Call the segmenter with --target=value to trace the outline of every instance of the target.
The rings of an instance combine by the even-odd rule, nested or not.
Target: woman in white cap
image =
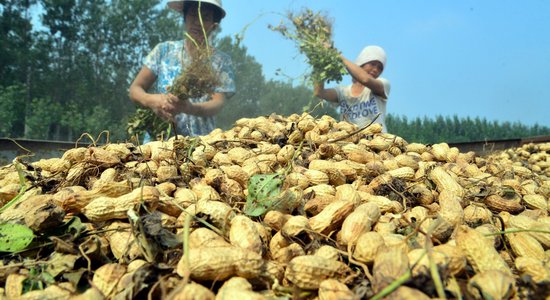
[[[208,41],[208,35],[217,28],[226,14],[220,0],[185,0],[183,1],[168,1],[168,7],[182,14],[184,18],[185,29],[187,37],[182,40],[159,43],[148,55],[144,60],[142,67],[129,88],[129,98],[135,102],[151,109],[159,116],[167,120],[175,121],[178,134],[189,136],[206,135],[215,128],[214,115],[220,111],[225,101],[235,93],[234,74],[231,60],[228,55],[218,50],[214,50],[211,58],[212,66],[217,74],[220,83],[215,89],[214,93],[196,99],[180,100],[174,95],[168,92],[168,88],[190,62],[194,52],[204,50]],[[149,141],[147,135],[144,142]]]
[[[386,105],[390,90],[390,84],[387,79],[379,77],[383,71],[386,64],[386,53],[380,46],[368,46],[363,49],[354,62],[340,56],[345,66],[352,77],[352,84],[345,86],[338,86],[334,88],[325,89],[324,82],[317,82],[314,86],[314,95],[328,101],[338,103],[340,107],[340,113],[342,119],[356,124],[360,127],[365,126],[372,122],[377,115],[379,115],[375,121],[383,126],[383,132],[387,132],[385,124]]]

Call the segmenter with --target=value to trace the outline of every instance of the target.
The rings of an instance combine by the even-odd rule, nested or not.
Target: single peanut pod
[[[209,159],[208,160],[207,155],[202,147],[198,147],[193,150],[190,160],[191,160],[194,166],[206,167],[208,163]]]
[[[162,141],[151,141],[153,142],[148,143],[151,153],[151,160],[158,162],[163,161],[167,161],[174,160],[175,156],[175,152],[173,146],[173,141],[168,142]]]
[[[372,284],[375,292],[378,293],[404,274],[409,270],[409,261],[405,251],[402,247],[396,246],[388,246],[383,249],[379,250],[375,258],[373,268],[373,280]]]
[[[433,181],[436,185],[439,192],[441,192],[445,190],[451,192],[455,193],[458,197],[463,197],[464,193],[464,189],[458,183],[446,170],[438,166],[431,170],[428,174],[428,178]]]
[[[225,178],[222,182],[220,188],[220,194],[232,201],[240,201],[240,199],[244,199],[245,197],[242,186],[236,181],[232,179],[228,178]]]
[[[548,212],[548,203],[545,197],[541,195],[535,195],[527,195],[523,196],[523,201],[526,205],[528,208],[535,209],[540,209],[544,211]]]
[[[232,245],[223,238],[223,237],[211,230],[207,228],[202,227],[194,230],[189,234],[189,248],[193,248],[214,247],[214,248],[219,247],[229,247]]]
[[[304,204],[304,211],[308,214],[306,215],[313,216],[319,214],[323,209],[331,203],[335,201],[336,197],[333,195],[323,194],[317,195],[319,194],[315,194],[315,196],[309,200]]]
[[[105,236],[108,241],[109,246],[112,253],[114,257],[118,260],[125,260],[126,258],[130,261],[142,256],[141,250],[132,232],[130,224],[122,222],[117,221],[112,223],[106,227],[107,232]]]
[[[461,205],[460,201],[460,197],[453,192],[449,190],[443,190],[439,195],[438,199],[440,205],[440,209],[438,214],[442,221],[440,225],[435,228],[433,232],[433,236],[437,238],[438,240],[443,241],[447,240],[455,229],[455,227],[463,223],[464,219],[464,212]]]
[[[295,186],[299,187],[304,190],[310,186],[310,182],[308,178],[304,175],[300,173],[294,172],[293,172],[286,176],[285,181],[283,186],[288,188],[289,187]]]
[[[278,163],[277,162],[276,154],[267,153],[265,154],[258,154],[255,158],[258,162],[258,164],[261,170],[265,171],[264,173],[274,172],[272,171],[276,169]]]
[[[541,261],[545,259],[545,253],[543,248],[541,244],[532,236],[525,232],[520,232],[516,233],[507,233],[505,236],[507,240],[510,245],[512,250],[516,256],[530,257],[541,260]],[[517,228],[508,228],[506,229],[513,232]]]
[[[230,222],[236,215],[232,208],[227,203],[219,201],[199,200],[196,204],[196,208],[195,215],[200,218],[206,218],[206,221],[211,223],[218,228],[223,230],[225,228],[229,227]]]
[[[417,289],[402,285],[396,289],[391,294],[391,299],[407,299],[424,300],[428,300],[433,299],[427,295],[419,290]]]
[[[398,163],[399,167],[410,167],[415,173],[417,169],[418,171],[419,165],[420,157],[409,154],[400,154],[395,157],[396,162]]]
[[[379,234],[386,235],[395,233],[399,224],[399,222],[392,214],[388,213],[382,215],[376,223],[374,227],[374,231],[378,232]]]
[[[178,286],[168,295],[167,299],[180,300],[195,299],[214,300],[216,295],[209,289],[202,285],[194,282],[190,282],[183,285]]]
[[[476,205],[471,204],[464,208],[464,222],[473,228],[490,222],[493,215],[490,210],[482,206]]]
[[[513,227],[525,230],[538,241],[540,242],[542,246],[546,249],[550,249],[550,234],[546,233],[550,231],[550,224],[538,222],[526,216],[518,215],[516,216],[510,215],[507,222],[505,218],[505,223],[507,227]]]
[[[377,154],[374,153],[369,151],[364,147],[363,146],[350,143],[348,143],[341,148],[349,160],[360,163],[364,164],[371,161],[375,160],[377,158]]]
[[[281,148],[281,149],[277,154],[277,161],[282,165],[286,165],[293,157],[295,153],[295,149],[294,146],[290,145],[285,145],[285,146]]]
[[[155,210],[158,205],[159,197],[160,196],[158,191],[155,187],[145,186],[144,187],[135,189],[130,193],[116,198],[106,197],[99,197],[93,200],[82,209],[83,214],[92,222],[97,222],[115,219],[127,219],[127,211],[131,208],[135,207],[136,205],[143,204],[152,210]]]
[[[318,185],[314,185],[309,187],[304,190],[304,194],[308,194],[309,193],[314,192],[314,195],[330,195],[334,196],[336,194],[336,190],[333,186],[326,184],[320,184]]]
[[[304,216],[291,216],[283,226],[281,232],[283,236],[290,239],[295,238],[301,238],[299,239],[308,238],[309,240],[309,232],[312,230],[308,222],[308,218]]]
[[[512,164],[512,169],[515,175],[516,175],[523,178],[529,178],[535,175],[534,174],[534,173],[529,169],[523,166],[513,165]]]
[[[87,148],[83,147],[79,147],[77,148],[73,148],[66,151],[64,153],[62,156],[62,159],[67,160],[73,164],[83,161],[85,157],[85,153],[87,152]]]
[[[126,267],[123,265],[114,263],[103,265],[96,270],[95,270],[92,281],[95,287],[99,289],[105,297],[109,297],[113,296],[118,283],[122,277],[126,272]]]
[[[352,212],[354,208],[354,203],[347,201],[335,201],[324,208],[320,213],[315,216],[310,218],[308,222],[311,227],[313,231],[324,234],[327,234],[336,229],[340,227],[345,218]]]
[[[262,300],[266,298],[262,295],[253,291],[252,286],[245,278],[239,277],[232,277],[224,283],[218,292],[215,298],[217,300],[231,299]]]
[[[343,283],[347,276],[351,274],[352,270],[346,265],[338,261],[331,260],[323,257],[310,255],[294,257],[289,263],[285,272],[285,278],[301,289],[318,289],[322,281],[329,279],[336,279]]]
[[[227,178],[237,181],[240,184],[241,188],[247,187],[250,176],[243,170],[243,168],[237,165],[232,165],[230,166],[220,166],[220,169],[226,174]]]
[[[336,190],[335,199],[337,201],[349,201],[357,205],[361,202],[361,197],[357,190],[353,185],[349,184],[345,184],[337,186]]]
[[[382,151],[387,150],[393,145],[393,141],[391,138],[387,138],[381,135],[376,135],[373,139],[368,142],[368,147],[374,150],[379,152]]]
[[[434,192],[428,188],[425,184],[421,183],[419,183],[414,185],[410,191],[417,203],[421,205],[428,205],[434,202],[435,200]]]
[[[510,274],[496,270],[489,270],[477,274],[468,281],[468,292],[476,299],[511,299],[516,293],[515,281],[514,277]]]
[[[302,201],[304,192],[298,187],[292,187],[281,192],[277,197],[275,205],[271,209],[280,211],[284,213],[291,213],[303,205]]]
[[[418,143],[410,143],[405,147],[407,152],[412,152],[416,153],[421,154],[427,151],[428,147],[424,144]]]
[[[496,248],[500,248],[501,242],[502,241],[500,235],[496,234],[500,231],[495,225],[487,223],[475,227],[475,230],[481,233],[485,238],[488,242]]]
[[[321,143],[317,149],[316,154],[322,159],[329,159],[333,158],[336,154],[340,152],[340,146],[334,143]]]
[[[377,204],[370,202],[361,205],[356,208],[351,214],[347,216],[342,225],[341,229],[339,233],[339,242],[345,245],[354,245],[361,234],[370,231],[373,225],[377,221],[381,214],[380,210]]]
[[[44,289],[28,291],[23,295],[19,297],[13,298],[7,298],[10,299],[41,299],[39,300],[46,299],[67,299],[72,298],[71,292],[68,287],[61,284],[58,285],[50,285]]]
[[[413,168],[409,167],[401,167],[391,170],[388,171],[388,174],[394,178],[407,179],[413,179],[415,175],[415,172]]]
[[[356,245],[353,253],[353,257],[358,260],[364,262],[368,264],[372,264],[377,254],[380,249],[384,249],[386,245],[383,236],[377,232],[371,231],[362,234],[358,237]]]
[[[296,243],[291,243],[291,244],[276,251],[271,253],[271,256],[277,263],[285,265],[293,259],[293,258],[304,255],[306,254],[304,250],[300,244]]]
[[[5,291],[5,295],[9,299],[13,299],[21,297],[23,293],[24,289],[24,284],[28,277],[29,276],[21,274],[15,273],[10,273],[12,274],[8,274],[5,283],[4,287]]]
[[[284,237],[282,233],[280,232],[275,233],[269,242],[269,250],[272,256],[276,253],[281,249],[289,246],[292,242],[291,240]]]
[[[158,182],[164,182],[169,180],[178,176],[178,170],[176,166],[172,165],[167,165],[169,166],[159,166],[159,167],[156,172],[156,175]]]
[[[466,269],[467,264],[467,260],[465,256],[461,250],[456,244],[454,240],[453,240],[444,244],[435,246],[433,250],[444,254],[448,257],[449,261],[447,266],[447,270],[449,274],[454,276],[462,274]]]
[[[449,145],[446,143],[439,143],[437,144],[433,144],[431,147],[430,151],[436,160],[444,162],[449,160],[447,160],[450,150],[451,152]]]
[[[261,255],[263,252],[263,243],[261,238],[257,227],[253,221],[249,218],[245,216],[241,215],[236,215],[231,221],[231,227],[229,233],[229,238],[231,244],[237,247],[257,253]]]
[[[183,277],[189,271],[192,279],[199,280],[222,281],[236,275],[247,278],[253,278],[259,275],[263,264],[263,260],[259,254],[235,247],[205,247],[190,249],[188,255],[184,255],[179,262],[177,266],[177,274]]]
[[[319,286],[318,297],[319,295],[319,300],[340,300],[344,299],[349,300],[359,299],[360,298],[354,294],[346,285],[334,279],[328,279],[321,282]]]
[[[34,168],[38,168],[44,171],[54,174],[62,172],[66,172],[70,169],[71,163],[70,161],[63,158],[50,158],[48,159],[41,159],[31,164]]]
[[[223,181],[225,176],[224,172],[220,169],[216,168],[211,168],[207,169],[204,175],[204,179],[205,183],[213,187],[219,187]]]
[[[337,262],[340,258],[340,254],[338,250],[338,249],[328,245],[323,245],[313,254],[316,256],[320,256],[328,259],[337,260]]]
[[[176,206],[184,208],[184,209],[197,202],[197,197],[195,193],[190,189],[181,187],[178,187],[174,193],[173,198],[173,200]]]
[[[311,185],[327,184],[329,183],[329,179],[328,175],[324,172],[317,170],[316,170],[309,169],[304,172],[304,174],[308,179]]]
[[[212,159],[212,163],[219,166],[226,165],[232,165],[235,163],[231,160],[233,159],[226,153],[219,151],[221,152],[217,152]]]
[[[343,173],[346,177],[351,178],[357,175],[357,171],[352,167],[345,162],[347,161],[333,161],[316,159],[310,162],[308,167],[312,170],[316,170],[321,171],[325,173],[328,173],[334,170],[338,170]]]
[[[520,257],[515,258],[515,265],[516,269],[521,273],[519,274],[524,274],[530,276],[534,282],[539,283],[546,282],[550,281],[550,268],[544,265],[542,261],[531,257]]]
[[[374,203],[379,207],[382,214],[389,212],[392,213],[399,213],[403,211],[403,207],[402,204],[396,201],[391,200],[384,196],[374,195],[373,195],[369,193],[363,193],[359,192],[362,197],[363,201]]]
[[[280,231],[283,226],[292,216],[293,215],[285,214],[279,211],[271,210],[266,213],[264,217],[263,222],[272,229],[276,231]]]
[[[494,246],[485,239],[481,233],[464,225],[458,227],[456,235],[456,242],[457,244],[465,255],[470,264],[476,272],[483,272],[491,270],[496,270],[511,275],[512,273],[509,267],[494,247]]]
[[[490,195],[484,199],[484,204],[491,210],[499,212],[504,211],[516,214],[524,210],[524,206],[521,203],[519,198],[515,199],[508,199],[496,194],[492,194],[494,195]]]
[[[430,254],[426,253],[426,250],[418,248],[419,249],[414,249],[407,253],[408,259],[413,265],[412,270],[412,277],[425,276],[430,276]],[[450,259],[445,253],[432,249],[431,254],[431,258],[434,265],[437,269],[440,274],[446,274],[447,272],[450,261]]]
[[[199,181],[195,182],[190,182],[191,189],[196,196],[198,200],[221,200],[221,198],[218,192],[211,186],[207,184],[203,181]]]

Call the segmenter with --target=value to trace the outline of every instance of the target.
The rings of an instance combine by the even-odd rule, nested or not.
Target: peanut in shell
[[[377,221],[381,214],[379,207],[375,203],[369,202],[360,205],[349,215],[347,216],[342,225],[341,229],[339,233],[339,242],[345,245],[354,245],[359,237],[364,233],[370,231],[373,225]]]
[[[189,263],[188,267],[192,278],[196,280],[208,280],[215,281],[225,280],[234,276],[240,276],[246,278],[252,278],[257,277],[260,273],[264,263],[260,255],[256,253],[235,247],[205,247],[190,249],[188,255]],[[184,255],[179,262],[177,266],[177,273],[181,276],[185,275],[187,268],[186,256]]]
[[[486,298],[495,299],[511,299],[516,293],[515,281],[511,274],[506,273],[496,270],[488,270],[477,274],[469,280],[467,290],[476,299]]]
[[[334,279],[328,279],[321,282],[319,286],[318,297],[319,295],[319,300],[357,300],[360,298],[356,294],[349,289],[346,285]]]
[[[239,215],[234,217],[231,221],[231,226],[229,232],[229,238],[231,244],[237,247],[257,253],[261,255],[264,251],[263,243],[259,232],[257,227],[253,221],[249,218],[243,215]]]
[[[335,201],[324,208],[320,213],[313,217],[308,220],[309,224],[313,231],[324,234],[328,234],[336,229],[340,227],[345,218],[353,211],[354,207],[354,203],[347,201]]]
[[[345,282],[346,277],[350,275],[352,271],[348,266],[340,262],[318,256],[310,255],[294,257],[288,264],[285,274],[285,278],[300,288],[305,289],[318,289],[322,281],[329,279],[336,279],[341,282]]]
[[[469,263],[477,273],[483,272],[491,270],[496,270],[508,275],[512,275],[510,268],[499,254],[492,244],[487,241],[481,233],[464,225],[458,227],[456,235],[456,242],[466,257]]]

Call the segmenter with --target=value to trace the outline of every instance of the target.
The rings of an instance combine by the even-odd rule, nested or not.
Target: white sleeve
[[[384,92],[386,97],[385,99],[387,100],[389,98],[391,87],[389,80],[388,80],[384,78],[378,78],[382,83],[384,88]]]
[[[338,86],[334,87],[334,89],[336,92],[338,100],[338,103],[342,102],[345,98],[346,100],[346,95],[345,90],[346,86]]]

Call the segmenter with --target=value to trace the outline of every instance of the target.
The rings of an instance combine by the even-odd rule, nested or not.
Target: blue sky
[[[275,25],[284,18],[280,15],[290,11],[298,12],[306,7],[316,11],[323,11],[334,21],[334,44],[349,58],[353,59],[365,45],[374,44],[384,47],[388,55],[388,63],[382,76],[390,80],[392,89],[388,104],[388,112],[413,118],[442,116],[479,117],[494,121],[520,122],[527,125],[550,125],[550,1],[542,0],[512,1],[508,0],[458,1],[431,0],[415,1],[389,0],[381,1],[359,0],[279,0],[275,1],[255,0],[223,0],[227,15],[223,22],[221,35],[235,35],[250,25],[245,32],[243,43],[262,66],[264,74],[267,78],[283,80],[287,78],[275,75],[275,70],[281,68],[288,76],[299,77],[306,72],[307,66],[292,42],[266,27],[270,24]],[[342,83],[350,83],[349,76]]]

